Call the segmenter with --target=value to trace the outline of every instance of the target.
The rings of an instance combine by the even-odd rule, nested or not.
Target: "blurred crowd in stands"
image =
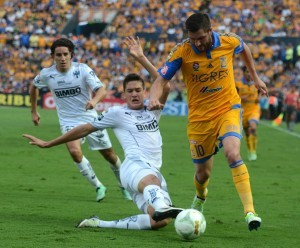
[[[66,37],[72,39],[77,48],[74,61],[84,62],[91,66],[106,85],[109,93],[109,97],[121,97],[121,83],[125,75],[129,72],[140,73],[145,79],[149,88],[151,80],[146,71],[128,57],[128,52],[122,44],[122,40],[126,36],[141,33],[156,34],[154,39],[147,39],[141,38],[145,53],[156,66],[160,67],[174,45],[185,37],[184,21],[192,12],[203,11],[209,13],[212,19],[213,29],[218,32],[232,32],[241,36],[247,43],[251,50],[260,76],[268,86],[272,97],[261,100],[262,110],[268,110],[263,118],[274,118],[281,110],[284,95],[292,85],[300,86],[300,43],[285,42],[278,38],[287,37],[300,38],[300,1],[290,0],[257,1],[251,0],[238,1],[230,0],[193,1],[163,0],[158,1],[136,0],[108,0],[104,1],[90,0],[71,1],[63,0],[0,0],[0,93],[26,93],[35,75],[41,68],[50,66],[53,62],[49,55],[52,41],[60,37]],[[104,13],[113,10],[117,10],[118,14],[111,24],[100,34],[92,34],[88,37],[72,34],[62,35],[63,28],[77,11],[88,8],[102,9]],[[169,98],[176,101],[181,101],[185,99],[185,88],[179,72],[171,81],[172,88]],[[235,60],[235,70],[236,80],[240,79],[242,74],[240,69],[242,65],[239,60]],[[275,104],[276,113],[269,112],[271,104]],[[265,36],[273,36],[271,42],[264,42]]]

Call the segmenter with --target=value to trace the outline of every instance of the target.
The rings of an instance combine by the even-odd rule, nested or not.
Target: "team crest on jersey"
[[[168,70],[168,66],[166,65],[165,64],[161,70],[162,75],[166,75],[166,74]]]
[[[94,78],[95,76],[95,75],[94,71],[90,71],[89,74],[93,76]]]
[[[227,58],[225,56],[221,56],[223,57],[220,57],[220,68],[227,68]]]
[[[80,74],[81,73],[77,70],[73,72],[73,75],[77,78],[78,78]]]
[[[199,63],[195,62],[193,64],[193,70],[195,71],[199,71],[200,65],[199,67]]]

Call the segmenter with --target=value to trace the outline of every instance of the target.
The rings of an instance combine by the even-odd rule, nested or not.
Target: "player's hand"
[[[30,145],[35,145],[41,148],[47,148],[48,146],[47,147],[48,142],[45,141],[37,138],[31,135],[27,134],[23,134],[22,136],[32,141],[29,142]]]
[[[147,108],[149,110],[162,110],[164,107],[165,106],[158,101],[160,100],[149,100]]]
[[[86,105],[86,110],[89,110],[94,109],[95,105],[95,103],[91,101],[88,101]]]
[[[40,116],[38,112],[32,112],[32,120],[35,126],[38,126],[40,121]]]
[[[255,82],[255,87],[260,91],[261,95],[264,95],[268,97],[269,96],[267,87],[265,83],[260,79],[257,79],[259,80]]]
[[[131,36],[127,36],[123,42],[128,48],[131,56],[132,56],[136,59],[140,57],[144,56],[143,50],[140,43],[139,37],[135,38]]]

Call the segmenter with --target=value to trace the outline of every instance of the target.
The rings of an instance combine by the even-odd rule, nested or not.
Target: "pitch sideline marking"
[[[274,129],[288,134],[292,136],[294,136],[298,138],[300,138],[300,134],[286,130],[286,129],[280,127],[274,126],[266,122],[262,121],[260,121],[260,125],[261,124],[265,126],[270,127]]]

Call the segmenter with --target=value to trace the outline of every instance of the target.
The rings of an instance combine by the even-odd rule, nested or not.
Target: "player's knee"
[[[240,153],[238,149],[229,149],[231,150],[226,150],[225,153],[225,155],[229,164],[234,163],[232,162],[236,161],[240,159]]]

